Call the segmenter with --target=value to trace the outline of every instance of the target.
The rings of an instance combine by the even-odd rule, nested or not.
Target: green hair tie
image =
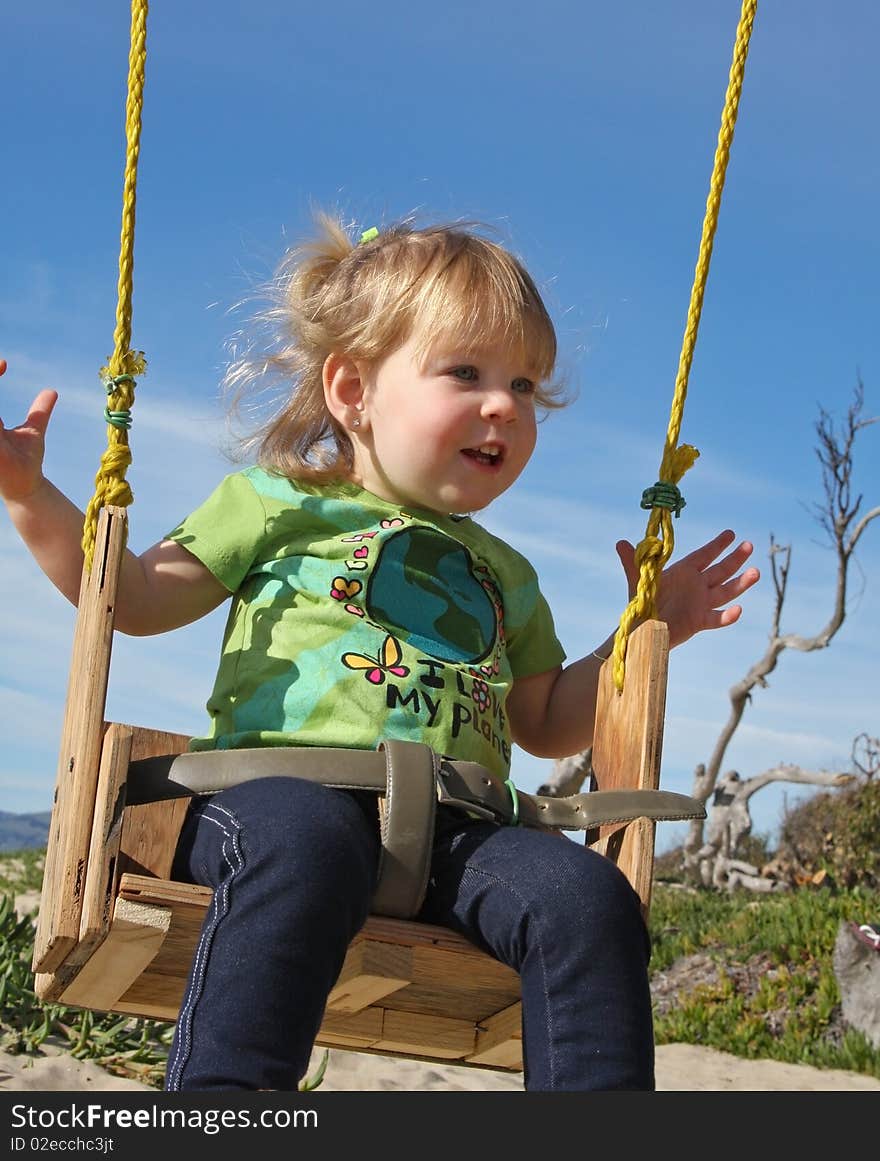
[[[677,519],[686,504],[677,485],[667,481],[658,481],[651,487],[647,488],[643,491],[640,505],[641,509],[651,509],[655,507],[661,507],[672,511]]]
[[[360,239],[360,244],[362,245],[374,240],[379,237],[379,231],[376,227],[372,227],[362,232]]]

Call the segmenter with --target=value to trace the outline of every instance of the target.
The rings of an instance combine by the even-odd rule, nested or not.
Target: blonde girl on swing
[[[584,657],[567,663],[532,565],[473,518],[515,483],[535,450],[539,417],[563,405],[554,382],[557,338],[546,305],[521,261],[477,227],[399,223],[353,235],[332,216],[319,216],[314,236],[284,258],[272,287],[274,305],[257,319],[268,342],[231,366],[226,379],[238,402],[264,387],[267,374],[283,385],[277,406],[244,440],[254,465],[232,473],[160,542],[123,561],[115,627],[133,636],[168,632],[230,604],[206,730],[194,749],[309,746],[337,747],[342,781],[347,757],[389,738],[428,743],[438,754],[479,764],[508,779],[513,745],[544,759],[574,754],[591,744],[599,668],[612,649],[613,633]],[[269,775],[193,800],[177,851],[173,877],[211,886],[214,894],[190,974],[167,1067],[167,1090],[294,1090],[306,1073],[313,1044],[348,945],[369,914],[381,849],[375,795]],[[421,919],[456,930],[521,974],[525,1086],[532,1091],[652,1090],[654,1051],[648,969],[650,946],[637,895],[614,863],[586,847],[539,829],[505,826],[441,805]],[[51,582],[75,604],[81,580],[83,513],[42,475],[45,437],[58,394],[44,389],[19,426],[0,426],[0,492],[12,523]],[[673,647],[741,618],[740,598],[759,580],[750,545],[728,529],[663,571],[656,604]],[[631,543],[616,545],[631,595],[639,579]]]

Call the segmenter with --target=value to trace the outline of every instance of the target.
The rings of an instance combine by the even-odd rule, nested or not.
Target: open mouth
[[[499,467],[503,461],[504,455],[503,449],[496,445],[490,445],[486,444],[476,448],[464,448],[462,454],[482,465],[489,467]]]

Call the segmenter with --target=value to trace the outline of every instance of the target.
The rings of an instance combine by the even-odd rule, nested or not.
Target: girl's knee
[[[555,908],[563,915],[571,916],[573,912],[588,913],[594,921],[602,922],[606,916],[625,922],[627,917],[641,925],[640,901],[628,879],[610,859],[590,849],[571,843],[567,856],[560,860],[556,889],[544,893],[544,903],[551,909]]]

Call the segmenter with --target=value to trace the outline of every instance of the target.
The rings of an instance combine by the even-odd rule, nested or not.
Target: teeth
[[[481,454],[497,457],[500,453],[498,448],[492,445],[483,445],[478,449]]]

